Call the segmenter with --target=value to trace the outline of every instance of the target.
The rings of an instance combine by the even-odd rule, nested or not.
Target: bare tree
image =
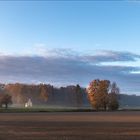
[[[111,88],[110,92],[108,96],[109,100],[108,98],[108,106],[109,110],[117,110],[119,106],[119,100],[118,102],[119,97],[119,93],[120,91],[116,83],[114,81],[111,86]]]

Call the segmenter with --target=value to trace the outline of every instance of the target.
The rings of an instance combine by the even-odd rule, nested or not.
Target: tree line
[[[119,96],[119,89],[116,83],[112,83],[108,80],[101,80],[98,79],[91,81],[88,87],[89,88],[83,88],[79,85],[80,84],[63,87],[58,88],[48,84],[40,84],[36,85],[32,84],[32,85],[16,83],[17,84],[9,84],[3,85],[5,84],[0,84],[0,107],[4,106],[7,108],[9,104],[13,103],[14,104],[25,104],[29,98],[32,100],[33,104],[42,105],[42,104],[47,105],[58,105],[71,106],[79,108],[82,108],[86,102],[90,101],[89,102],[93,108],[93,109],[98,110],[114,110],[118,109],[119,105],[119,100],[118,102]]]
[[[26,102],[27,102],[30,98],[33,103],[33,105],[43,105],[68,106],[75,107],[79,108],[83,106],[83,101],[85,97],[85,89],[80,87],[79,85],[72,85],[64,87],[60,87],[60,88],[52,86],[53,85],[47,84],[42,84],[34,85],[36,84],[29,85],[31,84],[25,84],[17,83],[15,84],[9,84],[3,85],[5,84],[0,84],[0,95],[2,96],[6,94],[4,93],[8,93],[9,97],[10,95],[13,103],[13,105],[18,105],[22,107],[23,107]]]

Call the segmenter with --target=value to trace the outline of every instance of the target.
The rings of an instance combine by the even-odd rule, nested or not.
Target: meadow
[[[118,111],[114,112],[41,112],[34,112],[22,113],[24,112],[18,113],[0,113],[0,139],[5,140],[119,140],[139,140],[140,138],[140,112],[138,111]]]

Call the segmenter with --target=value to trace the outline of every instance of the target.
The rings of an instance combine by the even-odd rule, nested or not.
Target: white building
[[[25,108],[32,107],[33,105],[31,99],[29,98],[27,102],[25,104]]]

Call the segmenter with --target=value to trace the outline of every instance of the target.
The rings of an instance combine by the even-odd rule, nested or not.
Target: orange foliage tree
[[[116,86],[111,86],[111,84],[109,80],[101,80],[97,79],[92,81],[91,81],[87,89],[88,97],[89,100],[93,108],[97,110],[104,110],[111,109],[111,111],[113,107],[117,102],[118,104],[117,96],[113,96],[118,92],[116,92],[118,87]],[[118,107],[115,108],[116,110]]]

